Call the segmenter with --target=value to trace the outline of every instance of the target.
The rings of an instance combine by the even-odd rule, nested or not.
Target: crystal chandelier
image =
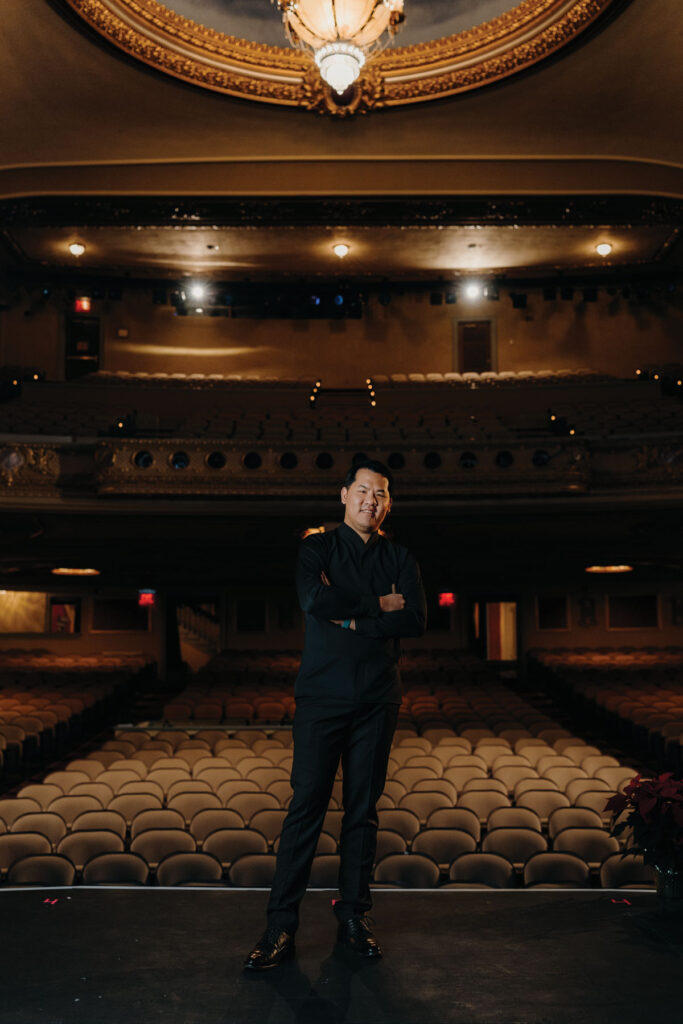
[[[339,95],[343,94],[358,77],[363,66],[369,58],[380,52],[391,41],[404,19],[403,0],[274,0],[282,14],[287,36],[292,45],[312,55],[323,79]]]

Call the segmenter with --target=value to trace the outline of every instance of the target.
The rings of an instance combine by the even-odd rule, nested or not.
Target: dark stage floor
[[[210,889],[77,889],[5,890],[0,895],[4,935],[0,972],[0,1023],[5,1024],[242,1024],[451,1024],[636,1024],[680,1021],[683,1015],[683,901],[666,904],[651,891],[378,891],[373,914],[386,955],[382,961],[363,963],[334,948],[335,926],[328,892],[310,892],[303,903],[297,961],[260,975],[243,975],[241,961],[262,930],[266,891]]]

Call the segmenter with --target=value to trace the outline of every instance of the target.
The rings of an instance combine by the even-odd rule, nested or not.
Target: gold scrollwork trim
[[[241,39],[213,30],[173,12],[157,0],[62,0],[103,36],[134,57],[163,72],[205,88],[244,98],[290,106],[301,106],[317,112],[343,116],[387,106],[419,102],[477,88],[525,69],[567,45],[616,0],[523,0],[505,14],[466,31],[424,43],[387,50],[367,65],[348,103],[337,104],[308,57],[294,50]]]

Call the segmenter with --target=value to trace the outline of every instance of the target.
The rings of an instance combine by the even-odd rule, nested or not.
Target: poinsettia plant
[[[625,786],[623,792],[616,793],[607,801],[605,809],[613,812],[611,833],[617,837],[628,828],[633,829],[632,843],[625,852],[643,855],[644,862],[665,870],[683,870],[683,781],[673,778],[673,772],[664,772],[654,779],[641,777],[639,773]],[[628,808],[631,812],[617,824],[615,820]]]

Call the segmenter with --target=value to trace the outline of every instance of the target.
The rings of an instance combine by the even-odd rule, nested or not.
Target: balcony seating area
[[[0,406],[0,435],[23,437],[93,438],[111,436],[230,440],[237,444],[248,443],[354,445],[448,444],[553,440],[573,429],[577,438],[638,438],[683,433],[683,407],[677,395],[664,395],[654,380],[620,380],[586,371],[506,372],[500,373],[403,374],[373,378],[377,405],[371,408],[362,380],[357,390],[320,390],[314,408],[308,399],[313,382],[240,379],[234,377],[97,373],[76,382],[41,381],[24,384],[21,394]],[[182,406],[176,401],[178,388],[183,392]]]

